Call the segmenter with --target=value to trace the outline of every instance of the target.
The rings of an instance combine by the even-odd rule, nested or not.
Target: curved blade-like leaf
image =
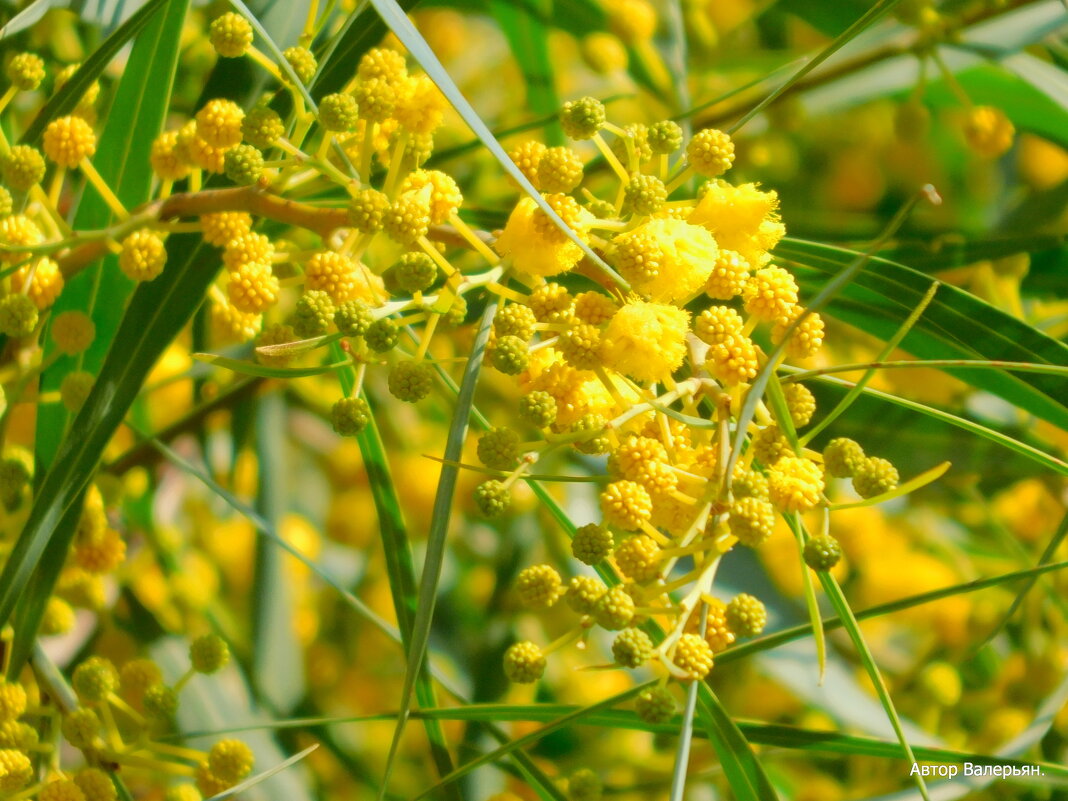
[[[153,177],[148,167],[150,146],[164,124],[176,68],[180,36],[189,0],[164,0],[162,13],[149,20],[137,39],[120,82],[92,163],[128,209],[148,201]],[[110,255],[72,278],[54,305],[54,313],[77,309],[92,317],[97,335],[88,349],[78,357],[61,357],[42,377],[42,391],[58,390],[64,376],[77,368],[97,375],[120,322],[126,300],[135,286],[119,269],[116,256]],[[62,404],[48,404],[39,408],[35,446],[39,475],[51,465],[71,416]],[[105,229],[113,213],[96,191],[87,188],[74,218],[75,230]],[[54,343],[47,337],[45,359],[54,351]],[[96,57],[94,53],[78,74]],[[150,3],[138,16],[154,6]]]
[[[958,288],[944,285],[900,346],[921,359],[958,358],[1001,360],[1068,365],[1068,346]],[[883,339],[888,339],[930,288],[931,278],[906,266],[875,257],[826,308],[827,313]],[[1068,428],[1068,378],[1050,375],[996,371],[945,371],[949,374],[998,396],[1016,406],[1061,427]],[[843,248],[790,239],[781,242],[775,254],[793,263],[801,287],[812,293],[853,260],[857,253]]]
[[[81,501],[105,448],[137,396],[148,373],[197,308],[220,266],[216,252],[202,245],[198,234],[180,234],[171,236],[167,244],[169,267],[154,281],[141,284],[135,292],[99,374],[90,393],[57,452],[55,460],[38,487],[29,517],[0,575],[0,627],[8,621],[18,603],[19,609],[13,653],[8,675],[17,675],[32,646],[32,638],[65,558],[79,518]]]

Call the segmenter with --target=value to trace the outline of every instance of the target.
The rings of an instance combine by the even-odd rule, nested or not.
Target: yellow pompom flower
[[[631,231],[617,236],[614,242],[616,248],[626,249],[631,242],[655,243],[657,252],[654,258],[657,266],[655,275],[643,281],[636,281],[638,288],[652,300],[659,303],[671,303],[689,298],[703,288],[716,267],[719,251],[715,238],[705,228],[672,218],[656,218],[640,225]]]
[[[825,324],[818,313],[813,312],[805,317],[790,336],[786,344],[786,355],[794,359],[807,359],[818,353],[823,344]],[[789,326],[803,311],[800,307],[796,307],[788,317],[778,320],[772,330],[772,339],[775,344],[781,343]]]
[[[651,39],[656,32],[657,24],[657,18],[654,6],[647,0],[618,0],[609,6],[610,12],[609,24],[612,30],[620,39],[629,44]]]
[[[582,257],[583,253],[580,247],[562,234],[541,211],[533,199],[524,196],[517,204],[495,246],[501,256],[510,256],[516,269],[533,275],[552,276],[572,269]],[[582,208],[577,213],[575,232],[582,238],[585,234],[585,226],[594,218]],[[546,219],[539,225],[538,216]],[[552,232],[547,229],[546,224],[553,227]]]
[[[20,268],[11,276],[11,283],[12,291],[17,293],[24,292],[33,302],[38,309],[43,310],[48,308],[55,302],[64,287],[64,279],[56,262],[48,258],[42,258],[35,265],[31,263]]]
[[[271,264],[274,254],[274,247],[269,238],[261,234],[249,232],[238,235],[225,244],[222,258],[223,264],[229,271],[234,271],[247,264],[254,263]]]
[[[45,240],[40,228],[29,217],[19,214],[14,214],[0,219],[0,244],[9,246],[22,247],[40,244]],[[5,248],[0,248],[0,263],[13,264],[23,261],[26,256],[24,252],[9,251]]]
[[[407,78],[407,69],[404,55],[392,49],[378,47],[368,50],[361,58],[357,68],[357,76],[362,80],[380,79],[390,84],[395,84]]]
[[[46,156],[52,161],[65,168],[74,168],[85,158],[92,156],[96,150],[96,136],[90,125],[81,117],[72,115],[53,120],[46,128],[43,137],[43,149]]]
[[[154,141],[151,147],[149,159],[151,167],[157,176],[163,180],[176,181],[186,177],[190,172],[190,166],[183,160],[179,145],[179,131],[167,131],[160,134]]]
[[[719,344],[732,336],[741,335],[744,325],[744,321],[737,311],[727,306],[714,306],[703,311],[695,320],[694,329],[697,336],[703,341],[712,346]]]
[[[27,696],[25,690],[20,683],[9,681],[5,679],[0,679],[0,722],[16,720],[25,713],[27,705]]]
[[[163,239],[159,234],[147,229],[141,229],[129,235],[123,240],[119,257],[119,265],[124,274],[133,281],[152,281],[161,274],[165,266],[167,255]]]
[[[710,371],[714,377],[730,386],[751,381],[755,377],[759,367],[758,353],[752,340],[740,333],[725,336],[710,348],[706,358]]]
[[[686,353],[685,336],[688,329],[690,314],[684,310],[673,306],[638,301],[626,305],[615,314],[604,331],[604,357],[606,365],[638,381],[658,381],[667,377],[681,365]]]
[[[698,634],[686,633],[681,635],[677,644],[673,662],[685,675],[686,680],[701,680],[712,670],[714,659],[713,650],[706,640]]]
[[[248,313],[259,313],[277,302],[280,289],[280,285],[269,264],[249,263],[230,273],[227,289],[228,298],[235,308]]]
[[[508,153],[509,157],[524,175],[536,188],[540,189],[538,178],[538,167],[542,156],[546,151],[546,146],[537,140],[528,140],[512,148]]]
[[[240,143],[242,138],[241,123],[244,117],[244,112],[237,104],[230,100],[218,98],[209,101],[196,115],[196,131],[200,138],[211,147],[224,150]]]
[[[244,212],[219,212],[204,214],[200,218],[203,239],[207,242],[218,247],[224,247],[230,241],[240,235],[250,231],[252,222],[250,214]]]
[[[251,773],[254,762],[254,756],[248,745],[238,739],[225,739],[215,744],[208,753],[208,766],[211,773],[218,778],[232,785],[247,777]]]
[[[225,171],[225,149],[213,146],[199,135],[195,134],[184,141],[184,151],[191,165],[213,173],[220,174]]]
[[[642,523],[648,520],[652,512],[652,501],[647,490],[641,485],[633,481],[622,480],[609,483],[600,495],[600,506],[606,523],[628,531],[638,530]]]
[[[743,291],[746,312],[761,320],[773,322],[790,317],[792,312],[798,301],[798,287],[792,275],[781,267],[771,266],[759,270],[748,279]]]
[[[707,184],[696,206],[688,217],[688,222],[705,227],[714,235],[720,248],[735,251],[753,267],[763,266],[769,259],[768,253],[779,241],[786,232],[778,217],[778,197],[774,191],[762,192],[756,184],[748,183],[737,187],[719,179]]]
[[[440,224],[445,222],[453,212],[458,209],[462,201],[462,195],[454,179],[445,173],[435,170],[424,170],[420,169],[412,172],[405,178],[400,187],[399,194],[418,191],[430,186],[430,219],[432,224]]]
[[[53,340],[60,351],[67,355],[74,355],[86,349],[91,344],[95,337],[95,326],[92,320],[83,312],[72,310],[60,313],[52,318],[50,332]]]
[[[311,256],[305,266],[305,289],[310,290],[318,290],[326,292],[336,305],[353,300],[360,300],[376,306],[383,296],[384,290],[381,278],[371,273],[361,264],[342,254],[331,251],[321,251]]]
[[[750,265],[739,253],[725,249],[720,251],[705,287],[705,291],[711,298],[721,300],[729,300],[742,293],[745,287],[749,274]]]
[[[783,511],[790,512],[806,511],[818,505],[824,488],[824,475],[819,465],[807,459],[791,456],[785,456],[777,461],[768,473],[768,484],[769,498],[773,505]]]
[[[394,106],[393,116],[403,128],[412,133],[419,134],[433,133],[443,122],[445,110],[448,104],[444,97],[430,78],[421,74],[400,82]]]
[[[87,572],[96,574],[109,573],[117,569],[125,559],[126,545],[118,531],[105,527],[102,531],[89,534],[80,532],[75,541],[74,550],[75,563]]]
[[[1004,154],[1012,145],[1015,134],[1015,129],[1013,124],[1001,109],[989,106],[977,106],[970,110],[964,128],[965,138],[970,148],[979,155],[985,158],[995,158]]]
[[[0,791],[13,794],[27,784],[32,779],[34,774],[32,764],[27,756],[19,750],[6,748],[0,750]]]
[[[720,175],[729,170],[734,160],[735,150],[733,142],[728,134],[716,129],[709,128],[697,132],[691,139],[686,148],[687,160],[694,171],[703,176],[712,177]]]

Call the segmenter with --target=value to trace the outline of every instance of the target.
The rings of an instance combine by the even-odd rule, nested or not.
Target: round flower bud
[[[80,116],[71,115],[53,120],[45,129],[42,146],[46,156],[62,167],[71,168],[75,167],[85,158],[92,156],[96,150],[96,136],[88,122]]]
[[[250,111],[241,121],[241,130],[243,139],[251,145],[261,150],[265,150],[274,146],[277,141],[285,132],[285,126],[279,115],[271,108],[264,106],[258,106]]]
[[[508,488],[499,480],[489,480],[479,485],[474,492],[474,498],[479,512],[486,518],[495,518],[501,516],[509,508],[511,500]]]
[[[544,564],[527,567],[520,572],[516,581],[516,591],[521,603],[525,606],[534,609],[547,609],[554,605],[565,592],[560,575],[553,567]]]
[[[73,608],[63,599],[54,596],[49,598],[39,628],[40,636],[55,636],[65,634],[72,630],[76,622]]]
[[[61,401],[69,413],[75,414],[81,409],[88,397],[95,381],[95,377],[87,371],[73,371],[64,376],[61,382],[60,389]]]
[[[606,630],[615,631],[624,629],[633,621],[635,614],[635,603],[631,595],[621,586],[617,586],[608,590],[597,600],[592,613],[597,624]]]
[[[581,55],[588,66],[597,73],[601,75],[609,75],[626,69],[629,59],[627,51],[624,45],[616,35],[603,31],[597,31],[583,37],[580,43]]]
[[[20,717],[25,713],[27,705],[27,695],[21,683],[0,679],[0,722],[12,721]]]
[[[31,781],[34,775],[33,766],[27,755],[18,750],[12,749],[0,749],[0,792],[13,794]]]
[[[542,192],[561,193],[571,192],[583,181],[583,164],[577,153],[568,147],[553,147],[545,150],[538,162],[537,171],[538,182]]]
[[[985,158],[997,158],[1011,149],[1016,129],[1003,110],[989,106],[976,106],[970,110],[964,128],[965,138],[970,148],[979,155]]]
[[[437,277],[437,267],[433,260],[424,252],[413,251],[404,254],[393,266],[395,273],[395,279],[400,289],[409,294],[428,290]]]
[[[758,497],[741,497],[734,500],[728,521],[728,528],[731,534],[737,538],[742,545],[749,547],[755,547],[763,543],[773,532],[775,521],[775,512],[770,502]]]
[[[242,135],[241,124],[244,117],[244,111],[231,100],[216,98],[208,102],[196,115],[196,133],[206,144],[214,148],[227,149],[240,143]]]
[[[319,104],[319,123],[326,131],[343,132],[352,130],[358,122],[358,110],[355,98],[351,95],[346,93],[335,93],[323,97]]]
[[[635,702],[635,711],[639,718],[645,722],[655,724],[667,723],[675,715],[676,705],[674,697],[666,687],[660,686],[655,686],[644,690],[639,694]]]
[[[0,171],[6,184],[17,191],[27,191],[40,182],[44,176],[46,167],[43,157],[39,151],[30,145],[13,145],[0,162]]]
[[[33,749],[38,743],[40,738],[35,728],[29,724],[12,720],[0,724],[0,749],[16,749],[26,751]]]
[[[624,189],[624,209],[636,215],[647,215],[654,214],[660,210],[667,198],[667,189],[661,180],[655,176],[636,173],[631,175],[630,180]]]
[[[694,171],[703,176],[713,178],[726,172],[731,166],[734,160],[734,145],[729,135],[721,131],[709,128],[698,132],[692,137],[686,148],[687,161]]]
[[[357,75],[362,80],[380,79],[392,84],[398,83],[407,77],[406,61],[404,55],[398,51],[382,47],[377,47],[369,50],[362,56],[357,67]]]
[[[228,300],[240,311],[251,313],[258,313],[277,302],[280,289],[280,285],[269,264],[253,262],[242,266],[230,273],[227,288]]]
[[[203,796],[197,786],[190,784],[175,785],[168,789],[164,797],[164,801],[203,801]]]
[[[765,606],[760,600],[751,595],[742,593],[735,597],[726,607],[726,618],[727,624],[733,633],[740,637],[751,637],[760,634],[763,630],[767,621],[767,614]]]
[[[600,778],[592,771],[588,769],[581,769],[572,774],[568,781],[568,794],[570,801],[600,801],[602,795],[603,787]]]
[[[21,294],[12,294],[0,299],[0,334],[17,339],[30,336],[34,331],[37,325],[39,312],[37,307],[30,298]]]
[[[576,576],[571,579],[567,588],[566,600],[570,608],[577,613],[585,615],[592,613],[598,600],[606,591],[605,585],[597,578],[589,576]]]
[[[85,801],[115,801],[117,797],[117,791],[109,776],[102,770],[95,768],[84,768],[74,775],[74,782],[84,795]]]
[[[671,120],[664,120],[649,126],[648,135],[648,143],[655,154],[667,155],[676,151],[682,146],[683,138],[682,128],[675,122]]]
[[[789,383],[783,389],[784,395],[792,422],[795,428],[801,428],[810,422],[816,410],[816,403],[815,398],[809,389],[800,383]]]
[[[161,180],[168,181],[177,181],[188,176],[191,170],[189,165],[184,158],[180,145],[179,131],[167,131],[160,134],[152,143],[149,159],[152,169]]]
[[[61,728],[63,736],[73,747],[81,749],[92,747],[101,726],[100,721],[96,714],[92,709],[85,707],[78,707],[64,717]]]
[[[710,672],[713,666],[713,652],[709,644],[699,634],[685,633],[678,640],[674,657],[674,664],[685,673],[687,680],[701,680]]]
[[[505,427],[498,427],[492,429],[480,437],[477,446],[477,454],[480,461],[489,468],[500,470],[512,470],[518,458],[519,435],[513,430]]]
[[[219,212],[200,215],[200,220],[203,238],[207,242],[218,247],[224,247],[239,236],[250,232],[251,224],[251,216],[244,212]]]
[[[296,334],[303,339],[311,338],[324,335],[328,330],[335,311],[333,303],[329,294],[321,290],[310,289],[305,291],[297,301],[294,313],[294,329]]]
[[[778,425],[773,424],[760,429],[752,439],[752,445],[754,456],[761,464],[767,467],[775,464],[783,457],[791,454],[792,450],[788,441],[782,433]]]
[[[861,446],[852,439],[844,438],[836,438],[831,440],[823,450],[824,466],[829,475],[838,478],[849,478],[853,476],[857,468],[866,457]]]
[[[544,673],[546,665],[546,659],[537,645],[528,641],[522,641],[514,644],[508,648],[504,655],[504,672],[509,680],[516,683],[533,683],[540,679]]]
[[[361,301],[351,300],[342,303],[336,307],[333,317],[334,323],[340,333],[348,337],[364,335],[374,322],[374,317],[369,307]]]
[[[399,330],[396,323],[388,318],[382,318],[372,323],[367,329],[364,335],[367,345],[376,352],[386,352],[393,348],[399,340]]]
[[[557,413],[556,401],[549,393],[541,390],[536,390],[522,397],[519,402],[519,417],[537,428],[545,428],[551,425],[555,421]]]
[[[88,348],[95,338],[95,324],[85,313],[74,310],[70,310],[51,317],[50,334],[59,351],[67,355],[73,355],[81,352]]]
[[[431,221],[429,200],[419,192],[410,192],[398,197],[383,216],[383,229],[390,238],[402,245],[409,245],[428,233]]]
[[[134,659],[124,664],[120,672],[120,686],[123,693],[134,698],[140,698],[149,687],[162,682],[162,673],[160,667],[153,661],[149,659]]]
[[[613,556],[620,571],[626,578],[637,583],[642,584],[655,580],[659,576],[661,559],[660,548],[650,536],[640,533],[627,538],[615,549]]]
[[[0,217],[4,217],[10,215],[13,210],[13,199],[9,191],[4,187],[0,185]]]
[[[244,55],[253,42],[253,30],[251,24],[242,16],[236,13],[228,12],[214,19],[209,27],[209,38],[213,47],[221,57],[234,58]]]
[[[565,103],[560,113],[559,118],[565,133],[569,138],[577,140],[591,139],[600,129],[605,124],[606,116],[604,105],[595,98],[588,96],[583,98]]]
[[[8,63],[5,72],[6,76],[11,84],[21,91],[32,91],[38,88],[46,75],[45,66],[43,60],[35,54],[28,52],[17,53]]]
[[[533,311],[529,306],[512,303],[501,308],[496,315],[493,322],[493,330],[498,337],[510,335],[516,336],[525,341],[529,340],[533,335],[537,321]]]
[[[433,375],[432,368],[429,364],[413,361],[400,361],[393,366],[388,374],[387,383],[388,390],[392,395],[400,400],[413,403],[423,399],[430,393],[433,385]]]
[[[364,430],[371,419],[371,411],[366,401],[357,397],[349,397],[338,400],[331,409],[331,421],[334,431],[341,436],[355,436]]]
[[[863,498],[871,498],[889,492],[897,487],[899,479],[898,471],[889,460],[876,457],[868,457],[860,462],[856,467],[852,483],[855,491]]]
[[[528,368],[529,362],[529,352],[527,342],[515,336],[507,335],[498,338],[494,343],[490,356],[491,365],[499,371],[507,375],[518,375]]]
[[[167,259],[167,254],[163,238],[157,233],[148,229],[139,229],[125,238],[122,242],[119,258],[119,265],[124,274],[133,281],[152,281],[162,273]]]
[[[38,801],[86,801],[85,797],[81,790],[75,782],[71,780],[56,780],[45,783],[37,795]]]
[[[615,662],[627,668],[638,668],[648,660],[653,654],[654,646],[649,636],[642,629],[628,628],[618,634],[612,644],[612,651]]]
[[[75,669],[72,678],[72,686],[78,695],[83,701],[97,703],[106,701],[109,695],[118,687],[119,677],[114,665],[105,658],[95,656],[89,658]]]
[[[162,683],[158,683],[150,687],[145,691],[142,703],[145,712],[150,718],[160,721],[167,721],[172,719],[178,710],[179,702],[178,695],[173,689]]]
[[[376,78],[368,80],[358,80],[353,89],[353,96],[355,97],[360,116],[364,121],[382,123],[390,117],[395,105],[395,90],[390,84],[381,79]]]
[[[646,489],[640,484],[627,480],[609,483],[600,495],[600,506],[606,522],[627,531],[639,530],[643,521],[648,521],[652,511],[652,501]]]
[[[236,739],[225,739],[213,745],[208,754],[208,764],[210,772],[220,779],[232,785],[237,783],[244,779],[251,773],[254,763],[254,756],[252,751],[246,743]]]
[[[311,51],[304,47],[294,46],[284,50],[282,55],[290,65],[300,81],[306,85],[311,82],[318,68],[317,62]]]
[[[818,571],[826,571],[832,569],[840,560],[842,553],[841,547],[836,539],[829,535],[813,536],[806,542],[803,551],[804,560],[809,567]]]
[[[578,528],[572,540],[572,552],[575,558],[588,565],[594,565],[611,555],[614,545],[613,534],[606,527],[596,523],[589,523]]]
[[[384,218],[390,207],[389,199],[385,194],[372,188],[366,188],[358,191],[356,195],[351,199],[348,209],[348,217],[350,224],[363,233],[372,233],[382,230]]]
[[[197,673],[210,674],[217,672],[229,662],[230,652],[227,644],[220,636],[213,634],[207,634],[197,638],[191,643],[189,653],[192,667]]]
[[[224,173],[233,183],[243,186],[255,184],[263,173],[264,161],[262,154],[257,148],[246,144],[240,144],[226,151],[224,158]]]

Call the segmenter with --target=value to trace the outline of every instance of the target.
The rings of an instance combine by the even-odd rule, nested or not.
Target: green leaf
[[[28,519],[0,575],[0,627],[8,621],[19,604],[9,676],[17,674],[27,656],[47,601],[67,554],[80,515],[82,499],[105,448],[131,406],[151,368],[197,308],[220,266],[216,255],[200,244],[199,234],[180,234],[170,237],[166,246],[171,267],[154,281],[141,284],[135,292],[94,386],[38,487]]]
[[[445,463],[441,469],[433,508],[410,643],[407,654],[405,678],[399,705],[400,713],[389,753],[382,793],[388,785],[389,777],[403,733],[416,677],[423,668],[436,601],[437,589],[444,560],[444,552],[454,493],[459,471],[456,466]],[[450,425],[443,457],[446,461],[459,462],[466,439],[470,411],[481,366],[497,305],[490,302],[483,314],[469,354]]]
[[[964,291],[948,285],[942,288],[900,346],[922,360],[959,358],[1013,361],[1068,365],[1068,346]],[[900,264],[876,258],[827,306],[827,313],[887,341],[930,289],[931,278]],[[946,369],[946,372],[1063,428],[1068,428],[1068,378],[1031,373],[1015,374],[999,371]],[[813,293],[857,256],[855,251],[788,238],[779,245],[775,254],[796,266],[795,273],[802,288]]]
[[[519,3],[508,0],[488,0],[489,9],[507,39],[524,78],[526,90],[525,108],[537,115],[555,115],[561,106],[556,90],[554,73],[548,47],[549,35],[546,22],[553,14],[552,0],[529,0]],[[562,131],[555,121],[545,129],[549,145],[558,145],[563,143]]]
[[[822,33],[829,36],[837,36],[846,30],[860,16],[867,10],[868,4],[863,0],[792,0],[792,2],[773,5],[771,9],[782,10],[794,15],[808,23]]]
[[[343,369],[352,365],[351,359],[340,360],[326,365],[303,367],[275,367],[213,354],[203,353],[194,353],[193,358],[198,361],[226,369],[239,374],[258,377],[286,379],[319,375],[326,373]]]
[[[878,254],[881,258],[907,265],[916,270],[932,272],[966,266],[980,261],[999,258],[1022,253],[1035,253],[1064,246],[1065,236],[1049,235],[1005,236],[964,240],[948,235],[941,238],[899,241]]]
[[[153,175],[149,167],[150,146],[162,128],[167,113],[177,62],[181,31],[190,0],[167,0],[148,4],[110,38],[118,37],[132,22],[153,7],[163,11],[159,15],[147,14],[121,79],[92,163],[128,210],[149,200]],[[119,269],[117,257],[111,253],[98,263],[88,266],[68,282],[54,306],[53,314],[75,309],[92,317],[97,334],[89,349],[77,357],[62,357],[43,375],[41,385],[44,392],[57,390],[66,374],[79,368],[97,376],[119,325],[127,299],[135,286]],[[51,465],[71,417],[62,404],[47,404],[39,408],[35,446],[39,475]],[[113,213],[94,189],[86,187],[72,224],[76,230],[104,229],[108,225]],[[72,85],[108,45],[107,41],[80,69],[70,81]],[[45,359],[54,351],[54,343],[46,337]],[[68,83],[54,101],[67,91]],[[75,103],[79,96],[70,96]]]

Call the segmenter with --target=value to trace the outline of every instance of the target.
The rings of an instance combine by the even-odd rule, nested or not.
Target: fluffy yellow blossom
[[[525,196],[517,204],[495,246],[500,255],[510,257],[516,269],[533,275],[552,276],[572,269],[582,257],[582,249],[569,239],[558,240],[555,234],[546,235],[539,230],[541,226],[537,225],[535,212],[541,213],[534,200]],[[575,230],[581,236],[585,235],[584,224],[594,219],[584,210],[579,210],[580,227]]]
[[[767,254],[785,234],[785,229],[779,220],[777,193],[761,191],[756,184],[750,183],[735,187],[721,179],[708,183],[703,194],[688,218],[688,222],[705,227],[714,235],[720,247],[737,253],[754,267],[764,265],[771,257]]]
[[[639,301],[627,304],[614,315],[604,332],[604,356],[606,365],[621,372],[638,381],[658,381],[667,377],[681,365],[686,353],[685,337],[689,323],[689,313],[674,306]]]
[[[625,247],[631,241],[655,243],[658,268],[654,276],[638,284],[638,288],[652,300],[659,303],[670,303],[686,299],[702,289],[716,267],[719,251],[716,240],[707,229],[680,220],[668,218],[655,218],[616,238],[614,244]]]

